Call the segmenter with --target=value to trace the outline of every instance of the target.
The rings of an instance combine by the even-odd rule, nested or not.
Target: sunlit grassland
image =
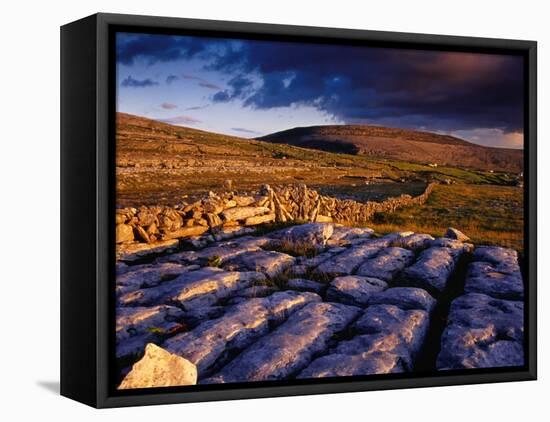
[[[524,225],[523,210],[523,189],[517,187],[488,185],[474,185],[458,184],[456,185],[437,185],[428,200],[424,205],[402,209],[390,214],[378,214],[366,225],[381,233],[387,233],[397,231],[412,231],[431,234],[435,236],[441,236],[450,225],[467,234],[475,244],[487,244],[511,247],[519,251],[523,250]]]

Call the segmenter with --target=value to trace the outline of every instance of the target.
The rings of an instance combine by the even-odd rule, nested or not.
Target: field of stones
[[[520,366],[524,364],[523,327],[523,279],[517,253],[511,249],[473,244],[458,230],[450,228],[444,237],[435,238],[427,234],[399,232],[381,236],[366,228],[356,228],[328,222],[309,222],[268,231],[250,227],[218,238],[206,233],[182,239],[149,244],[121,242],[118,248],[116,287],[116,354],[118,366],[117,385],[119,389],[351,376],[477,368]]]

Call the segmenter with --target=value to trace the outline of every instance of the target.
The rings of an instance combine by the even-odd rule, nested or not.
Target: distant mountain
[[[363,125],[329,125],[323,126],[299,127],[271,134],[258,138],[258,140],[326,151],[368,156],[392,160],[418,162],[424,164],[432,164],[454,166],[479,169],[512,172],[523,172],[523,150],[486,147],[474,144],[456,137],[428,132],[386,127]]]

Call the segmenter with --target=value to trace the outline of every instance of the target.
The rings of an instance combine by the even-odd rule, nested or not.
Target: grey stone
[[[125,273],[117,275],[116,280],[116,291],[117,295],[125,294],[143,287],[151,287],[159,284],[162,282],[175,278],[185,272],[189,271],[189,267],[180,264],[168,263],[159,263],[161,264],[139,266],[136,268],[129,267]]]
[[[289,255],[279,252],[258,250],[237,256],[237,257],[229,261],[230,268],[235,268],[240,270],[247,269],[253,271],[264,273],[270,277],[274,277],[295,263],[295,258]]]
[[[523,302],[496,299],[483,294],[473,293],[468,293],[452,301],[449,317],[449,322],[442,336],[441,349],[436,365],[439,370],[452,369],[516,366],[522,366],[524,362],[523,338],[524,326],[523,320],[524,310]]]
[[[375,305],[368,308],[354,326],[357,331],[365,333],[354,337],[350,340],[341,342],[331,353],[315,360],[304,370],[299,374],[298,378],[313,378],[337,376],[352,376],[404,372],[413,370],[415,358],[422,346],[428,329],[429,318],[427,312],[419,310],[413,310],[405,311],[393,305]]]
[[[308,291],[313,292],[318,294],[324,290],[326,286],[318,282],[306,279],[298,278],[288,279],[287,288],[299,291]]]
[[[406,281],[409,285],[426,289],[431,293],[439,294],[445,290],[450,277],[455,268],[456,263],[462,250],[460,249],[453,249],[445,247],[430,247],[422,252],[416,262],[402,272],[402,279]]]
[[[217,268],[208,267],[195,271],[187,272],[175,279],[150,288],[136,290],[120,297],[119,303],[126,306],[137,306],[153,304],[176,304],[185,310],[189,310],[199,306],[206,306],[215,304],[219,300],[229,297],[234,292],[265,280],[263,274],[255,272],[228,272]]]
[[[117,224],[116,227],[115,233],[116,243],[120,243],[129,242],[133,241],[134,239],[133,229],[132,226],[125,224]]]
[[[276,288],[266,285],[255,285],[236,292],[235,294],[237,297],[250,298],[264,297],[270,295],[276,291]]]
[[[514,300],[522,300],[524,295],[524,290],[523,281],[519,266],[513,267],[509,265],[497,265],[486,262],[474,262],[469,265],[464,289],[466,293],[482,293],[496,298]]]
[[[463,242],[467,242],[471,239],[463,233],[457,229],[452,227],[449,227],[446,231],[444,235],[445,238],[453,239],[458,240]]]
[[[208,247],[197,252],[196,255],[197,257],[205,259],[209,259],[217,256],[222,264],[241,255],[251,252],[260,250],[260,248],[256,246],[252,246],[244,245],[237,243],[224,242],[225,244]]]
[[[219,373],[203,382],[208,383],[244,382],[268,380],[280,380],[293,376],[309,364],[314,356],[328,349],[330,339],[336,334],[346,328],[359,312],[358,308],[339,304],[323,303],[310,303],[295,313],[284,323],[271,333],[254,343],[222,369]]]
[[[507,272],[519,272],[518,256],[515,250],[506,248],[489,246],[481,246],[476,248],[472,256],[472,261],[481,261],[490,263],[498,268],[498,271]]]
[[[376,240],[369,240],[358,246],[351,247],[348,251],[333,256],[323,262],[316,268],[315,272],[323,274],[344,275],[352,274],[365,260],[374,256],[378,253],[381,247],[378,239]]]
[[[429,315],[427,311],[417,309],[409,310],[404,310],[394,305],[372,305],[367,308],[365,312],[355,323],[354,328],[358,333],[365,334],[398,334],[408,349],[413,360],[416,357],[422,348],[429,326]]]
[[[361,239],[367,239],[373,235],[374,230],[367,228],[358,228],[342,226],[335,226],[331,238],[327,241],[327,245],[332,246],[337,246],[349,244],[351,240],[360,238]]]
[[[146,346],[144,355],[141,360],[135,363],[130,371],[119,385],[118,389],[125,389],[195,385],[197,381],[197,369],[192,363],[180,357],[173,355],[152,343]]]
[[[170,306],[161,305],[152,307],[121,308],[117,308],[116,313],[116,356],[120,357],[132,355],[138,355],[142,353],[144,348],[147,343],[158,339],[158,335],[163,335],[182,327],[176,320],[181,317],[183,313],[180,309]]]
[[[296,377],[300,379],[330,377],[338,377],[357,376],[375,374],[400,373],[406,372],[402,361],[398,354],[379,352],[373,352],[366,354],[359,354],[349,355],[336,353],[324,356],[315,360]]]
[[[394,305],[404,310],[408,310],[417,309],[427,311],[429,314],[433,309],[436,303],[435,299],[425,290],[420,288],[406,287],[394,287],[372,295],[369,300],[369,305],[387,304]]]
[[[319,249],[324,247],[327,241],[331,236],[333,232],[333,225],[330,223],[307,223],[305,224],[297,225],[283,230],[280,234],[280,238],[283,242],[287,242],[295,244],[305,244],[310,245]]]
[[[311,302],[320,301],[320,297],[314,293],[278,292],[266,298],[251,299],[235,306],[229,310],[220,318],[203,323],[190,332],[177,335],[165,341],[163,346],[169,351],[185,358],[196,364],[199,370],[199,377],[203,377],[216,363],[228,358],[231,352],[242,350],[260,337],[268,333],[270,322],[280,322],[293,312]]]
[[[227,221],[245,220],[245,219],[259,215],[265,214],[270,212],[270,209],[266,207],[260,207],[244,206],[240,207],[239,206],[231,208],[225,210],[221,213],[222,217]]]
[[[117,260],[128,262],[132,262],[149,256],[168,252],[177,249],[179,242],[177,239],[171,239],[154,242],[155,243],[129,243],[117,245],[116,250],[116,256]]]
[[[340,277],[336,277],[330,284],[326,296],[328,301],[333,301],[361,307],[366,306],[372,294],[383,291],[388,287],[387,283],[382,280],[376,278],[359,276],[342,276]]]
[[[437,238],[428,243],[430,247],[439,247],[448,248],[455,251],[462,252],[472,252],[474,248],[472,244],[463,242],[459,240],[446,238],[447,237],[440,237],[442,238]]]
[[[405,248],[413,250],[419,250],[427,248],[434,239],[430,234],[424,234],[415,233],[408,236],[402,237],[398,239],[393,242],[393,246]]]
[[[415,256],[413,252],[399,247],[390,247],[382,250],[374,257],[369,259],[359,267],[356,274],[364,276],[377,278],[388,282],[392,280],[396,274],[400,272],[414,261]]]

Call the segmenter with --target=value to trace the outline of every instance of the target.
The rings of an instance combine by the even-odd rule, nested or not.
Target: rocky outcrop
[[[191,332],[180,334],[166,341],[163,346],[169,351],[184,357],[197,365],[201,378],[222,358],[243,349],[262,336],[266,335],[269,330],[269,324],[279,322],[298,309],[311,302],[321,301],[320,297],[312,293],[278,292],[269,297],[253,299],[242,303],[230,309],[223,317],[206,322],[200,325]]]
[[[420,288],[404,287],[394,287],[372,295],[369,300],[369,305],[386,304],[395,305],[405,310],[412,310],[416,309],[423,310],[428,312],[432,311],[436,303],[435,299],[425,290]]]
[[[124,306],[141,306],[156,303],[166,303],[175,304],[180,307],[187,310],[216,303],[219,300],[227,297],[237,290],[249,287],[254,283],[263,281],[265,277],[262,273],[254,272],[244,272],[226,271],[216,268],[207,267],[194,271],[185,273],[175,279],[150,288],[142,288],[122,295],[119,299],[119,303]]]
[[[441,351],[437,359],[437,368],[441,370],[446,369],[481,368],[489,367],[520,366],[524,364],[523,336],[524,328],[524,307],[522,302],[497,299],[483,294],[469,293],[458,298],[452,303],[449,315],[449,324],[443,334],[441,342]]]
[[[518,262],[517,254],[514,250],[496,247],[479,247],[473,255],[473,262],[469,265],[466,279],[465,292],[483,293],[497,298],[513,300],[519,300],[523,299],[524,287],[520,268]]]
[[[258,341],[223,368],[219,373],[204,382],[209,383],[245,382],[284,379],[294,375],[309,364],[314,355],[327,349],[329,345],[329,340],[337,333],[345,329],[358,314],[359,309],[340,304],[322,303],[311,303],[294,314],[284,323],[271,333]]]
[[[191,365],[196,369],[195,383],[241,382],[394,373],[430,369],[453,369],[521,365],[523,361],[523,282],[517,253],[509,249],[473,245],[458,239],[406,232],[377,236],[371,229],[347,227],[334,223],[308,223],[255,236],[244,235],[225,240],[188,239],[185,250],[165,250],[152,255],[117,261],[116,296],[116,354],[121,379],[134,363],[133,375],[125,380],[120,388],[139,388],[145,385],[181,385],[191,378],[173,380],[164,368]],[[233,197],[224,202],[212,199],[199,205],[212,214],[225,207],[256,207],[255,198]],[[180,221],[172,212],[164,212],[160,225],[176,231],[186,227],[185,218]],[[139,210],[133,217],[147,224],[157,215]],[[119,248],[142,244],[150,247],[156,243],[120,243]],[[268,194],[263,205],[271,210]],[[300,248],[309,241],[314,247]],[[441,322],[447,324],[441,336]],[[158,350],[147,344],[161,346]],[[440,342],[441,350],[434,350]]]
[[[465,282],[465,294],[454,300],[451,305],[448,324],[442,336],[440,353],[437,359],[437,369],[452,369],[515,366],[522,366],[524,362],[523,336],[524,326],[523,282],[516,251],[498,247],[478,247],[472,255],[472,262],[469,264]]]
[[[379,279],[375,278],[350,275],[352,276],[343,276],[334,278],[327,291],[327,300],[363,307],[367,305],[373,293],[379,292],[384,290],[388,287],[387,283]]]
[[[429,326],[429,317],[427,311],[415,310],[403,310],[393,305],[374,305],[369,307],[354,325],[355,331],[360,334],[347,341],[341,342],[332,353],[315,360],[304,370],[300,373],[299,378],[312,378],[342,376],[351,376],[412,371],[414,359],[422,347]]]
[[[374,257],[367,260],[358,268],[357,273],[359,275],[376,278],[389,282],[400,272],[414,261],[415,255],[413,251],[397,247],[391,247],[384,249]]]
[[[416,262],[411,266],[405,269],[403,273],[403,279],[407,281],[410,285],[425,289],[434,294],[441,294],[446,288],[451,275],[460,256],[462,250],[445,247],[432,246],[422,252]]]
[[[197,382],[197,369],[192,363],[178,356],[174,355],[151,343],[146,346],[143,358],[133,365],[131,370],[122,381],[118,388],[121,389],[129,389],[155,387],[165,387],[195,385]]]
[[[334,229],[333,224],[327,223],[309,223],[295,226],[282,230],[278,236],[282,242],[286,242],[292,244],[305,244],[319,249],[323,248],[328,240],[332,236]]]

